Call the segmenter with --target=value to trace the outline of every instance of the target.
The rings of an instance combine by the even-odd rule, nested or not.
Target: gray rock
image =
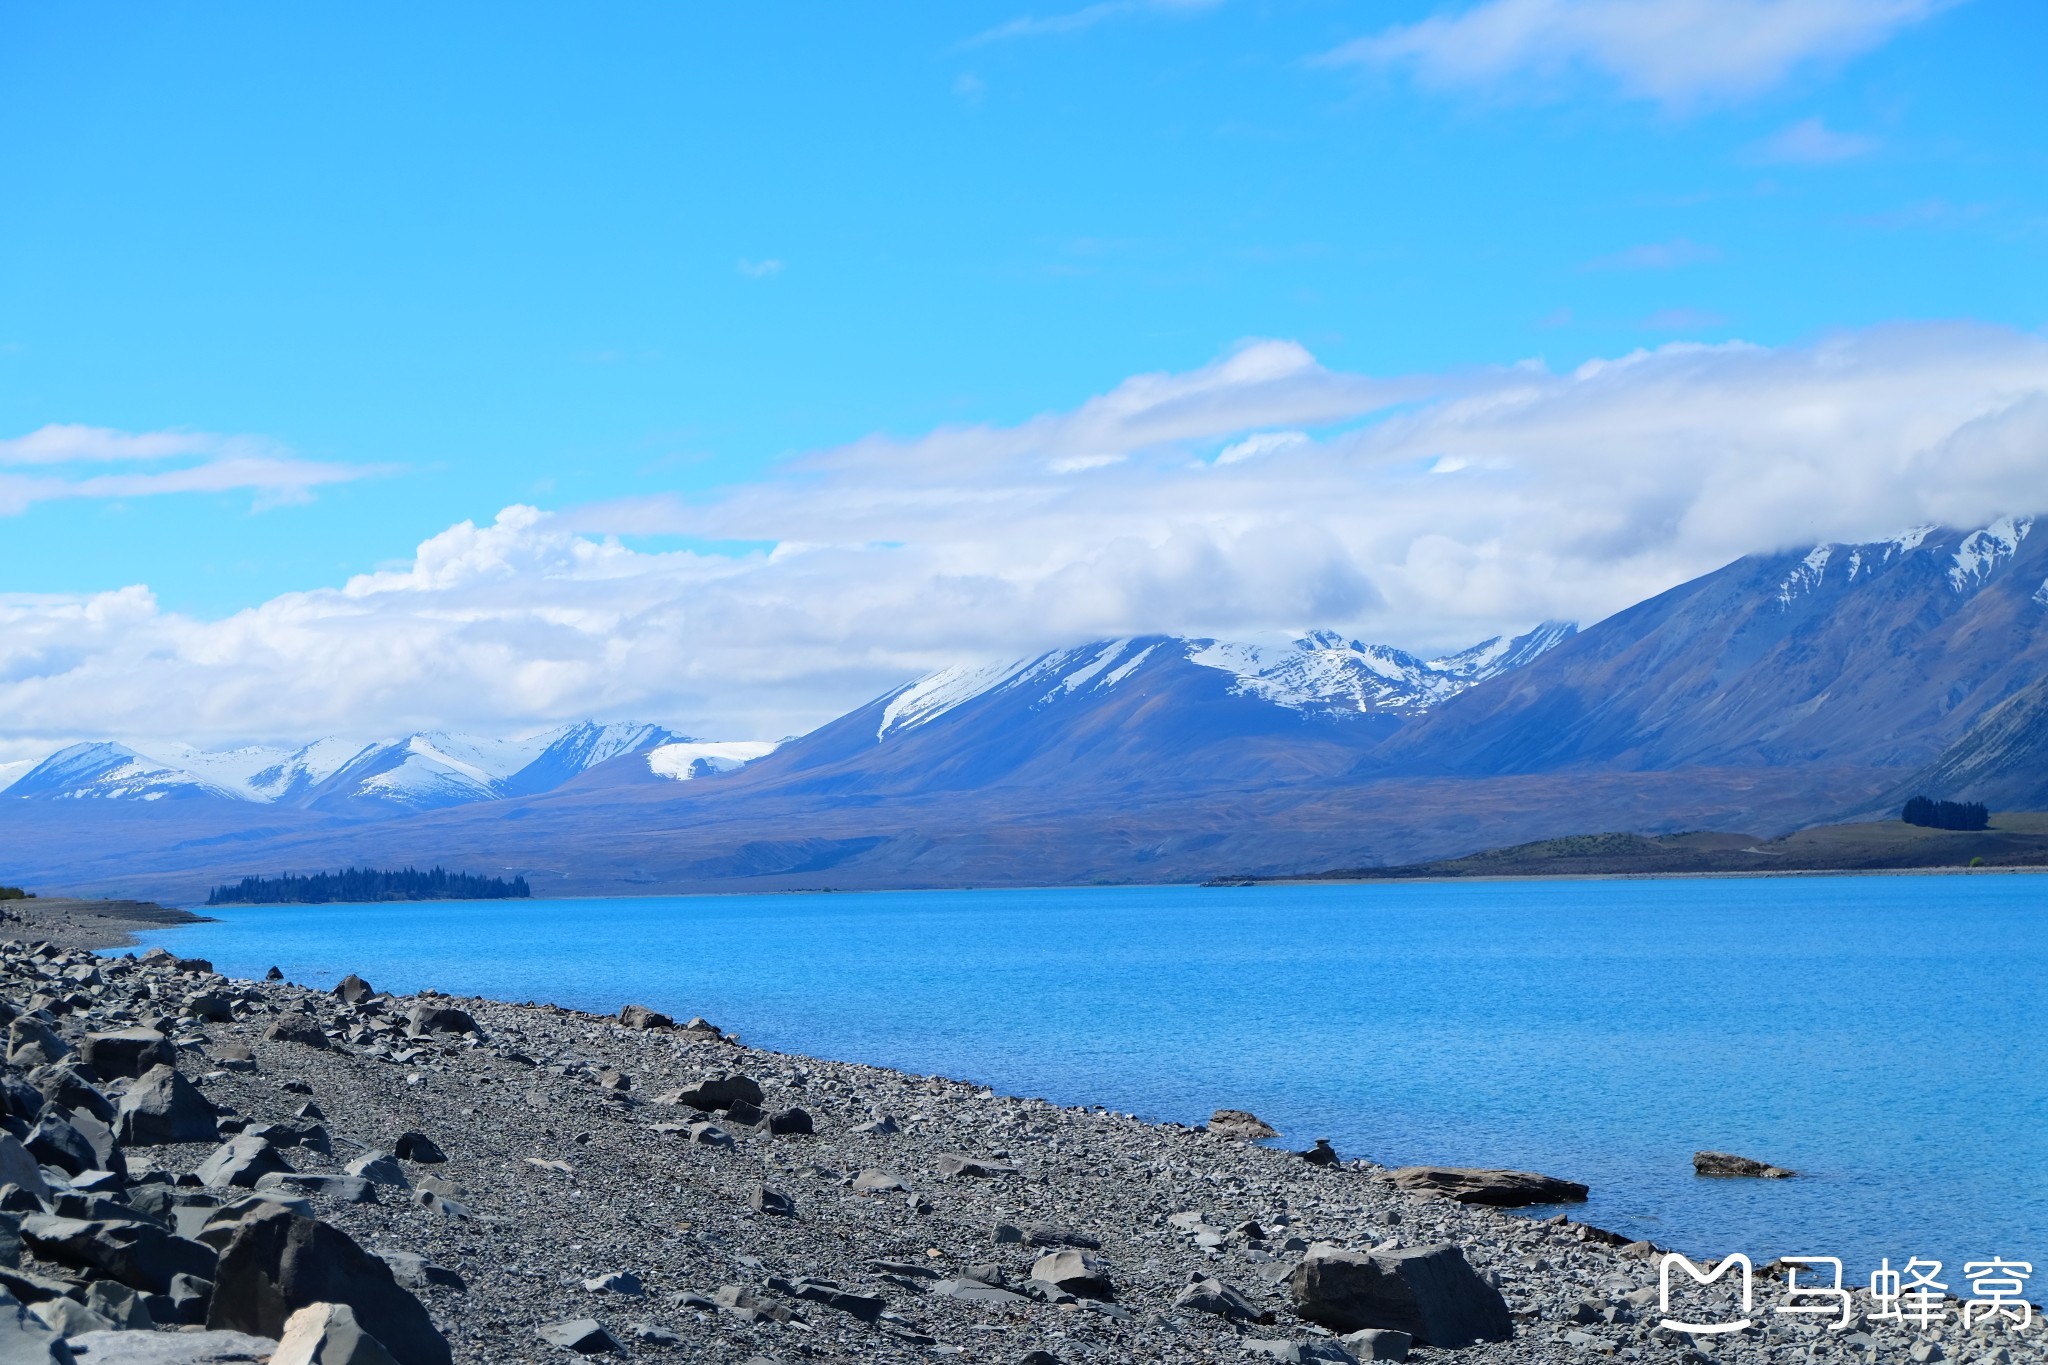
[[[1712,1151],[1697,1151],[1692,1159],[1695,1172],[1699,1176],[1773,1179],[1790,1178],[1796,1175],[1794,1171],[1738,1155]]]
[[[99,1158],[93,1146],[77,1128],[58,1113],[52,1112],[44,1115],[29,1133],[23,1143],[30,1155],[43,1165],[55,1167],[75,1176],[86,1171],[100,1169]]]
[[[1339,1338],[1341,1343],[1361,1361],[1384,1360],[1397,1362],[1406,1360],[1413,1340],[1408,1333],[1392,1329],[1362,1329]]]
[[[207,1046],[207,1055],[217,1067],[223,1070],[243,1072],[250,1072],[257,1069],[257,1060],[253,1049],[242,1043],[212,1043]]]
[[[1106,1263],[1091,1253],[1075,1249],[1063,1249],[1039,1257],[1033,1264],[1031,1275],[1033,1280],[1052,1285],[1064,1292],[1080,1298],[1105,1299],[1111,1296],[1112,1288]]]
[[[742,1073],[707,1075],[694,1084],[663,1096],[661,1102],[711,1112],[724,1112],[740,1101],[758,1108],[765,1096],[759,1083]]]
[[[1173,1300],[1174,1308],[1203,1312],[1238,1321],[1265,1323],[1273,1322],[1274,1314],[1253,1304],[1234,1288],[1215,1278],[1203,1278],[1193,1282]]]
[[[84,1305],[110,1322],[112,1328],[118,1330],[147,1330],[156,1325],[149,1312],[143,1295],[134,1289],[111,1280],[102,1280],[90,1285]]]
[[[326,1198],[339,1203],[354,1204],[378,1203],[375,1184],[361,1176],[290,1172],[270,1172],[258,1178],[253,1188],[259,1192],[278,1191],[293,1195]]]
[[[33,1017],[25,1015],[14,1019],[9,1028],[8,1062],[13,1065],[30,1068],[56,1062],[73,1055],[74,1049],[49,1027]]]
[[[931,1292],[966,1302],[990,1306],[1008,1306],[1029,1304],[1033,1301],[1022,1294],[998,1286],[973,1279],[955,1278],[942,1280],[932,1285]]]
[[[613,1271],[604,1275],[585,1279],[582,1286],[586,1292],[618,1294],[632,1296],[644,1296],[645,1288],[639,1277],[630,1271]]]
[[[198,992],[188,997],[183,1004],[182,1011],[186,1016],[208,1022],[228,1023],[233,1019],[233,998],[218,992]]]
[[[1278,1131],[1248,1111],[1229,1109],[1218,1109],[1213,1113],[1208,1125],[1209,1132],[1220,1136],[1247,1141],[1256,1141],[1280,1136]]]
[[[219,1138],[217,1109],[203,1094],[168,1065],[159,1065],[143,1073],[123,1094],[115,1114],[115,1129],[123,1143],[138,1146],[213,1141]]]
[[[791,1135],[811,1135],[814,1131],[813,1120],[808,1112],[799,1107],[792,1106],[771,1113],[767,1119],[767,1128],[771,1134],[780,1136]]]
[[[995,1160],[977,1158],[959,1153],[945,1153],[936,1158],[935,1169],[940,1178],[966,1177],[971,1178],[991,1178],[999,1176],[1016,1174],[1018,1169],[1015,1165]]]
[[[12,1134],[0,1133],[0,1184],[13,1185],[40,1200],[49,1198],[50,1190],[41,1173],[39,1164]]]
[[[536,1329],[539,1336],[551,1344],[578,1354],[622,1353],[622,1348],[613,1336],[595,1319],[581,1318],[557,1321],[543,1325]]]
[[[390,1267],[335,1227],[274,1208],[246,1216],[220,1258],[207,1326],[276,1336],[292,1312],[316,1303],[346,1303],[360,1322],[400,1365],[452,1365],[450,1348],[419,1301],[396,1282]]]
[[[749,1200],[750,1206],[757,1212],[767,1215],[790,1217],[795,1215],[796,1209],[793,1199],[786,1193],[762,1184],[754,1187]]]
[[[66,1060],[35,1069],[28,1078],[38,1093],[51,1103],[70,1111],[88,1113],[105,1122],[111,1122],[115,1112],[114,1106],[94,1083],[99,1075],[76,1060]],[[33,1110],[23,1118],[35,1117]]]
[[[835,1281],[809,1277],[800,1277],[792,1281],[779,1277],[770,1277],[766,1285],[773,1291],[793,1298],[821,1304],[865,1321],[875,1321],[886,1307],[886,1301],[878,1296],[850,1290]]]
[[[279,1344],[274,1340],[232,1331],[206,1331],[198,1332],[90,1332],[70,1342],[81,1365],[258,1365],[271,1359]]]
[[[408,1131],[399,1135],[393,1146],[393,1154],[400,1159],[418,1164],[439,1164],[447,1161],[447,1156],[435,1142],[422,1133],[415,1131]]]
[[[687,1136],[689,1141],[696,1144],[709,1146],[732,1147],[735,1141],[730,1133],[715,1123],[704,1121],[688,1125]]]
[[[660,1029],[672,1029],[675,1025],[672,1017],[638,1004],[628,1004],[621,1009],[618,1016],[621,1024],[628,1028],[637,1030]]]
[[[1369,1328],[1391,1328],[1409,1333],[1418,1343],[1456,1349],[1480,1341],[1505,1341],[1513,1336],[1512,1320],[1500,1292],[1476,1274],[1457,1247],[1443,1244],[1365,1253],[1349,1251],[1328,1243],[1313,1244],[1288,1279],[1298,1315],[1340,1333]]]
[[[87,1332],[116,1330],[116,1323],[70,1298],[58,1297],[35,1304],[29,1309],[36,1317],[60,1335],[67,1338],[81,1335]]]
[[[62,1337],[11,1293],[0,1289],[0,1360],[9,1365],[73,1365],[74,1355]]]
[[[339,1303],[317,1303],[297,1310],[288,1319],[270,1365],[397,1365],[390,1354],[358,1321],[351,1306]]]
[[[652,1321],[644,1320],[633,1324],[628,1331],[636,1340],[655,1346],[677,1346],[682,1344],[683,1338],[678,1334]]]
[[[1303,1159],[1313,1165],[1329,1167],[1340,1164],[1341,1158],[1328,1139],[1319,1137],[1315,1139],[1311,1149],[1298,1153]]]
[[[81,1220],[48,1215],[26,1215],[21,1222],[22,1241],[42,1259],[94,1272],[140,1290],[156,1293],[168,1292],[173,1276],[181,1273],[204,1276],[212,1273],[216,1257],[208,1247],[174,1235],[155,1223],[138,1220]]]
[[[462,1276],[453,1270],[429,1262],[421,1254],[400,1250],[378,1249],[373,1252],[390,1267],[395,1279],[399,1284],[415,1289],[431,1286],[466,1292],[467,1285]]]
[[[474,1020],[467,1012],[457,1008],[420,1003],[413,1006],[407,1013],[408,1031],[415,1037],[433,1033],[474,1033],[478,1031]]]
[[[292,1168],[268,1141],[260,1137],[237,1135],[221,1145],[195,1172],[203,1184],[212,1187],[253,1187],[262,1176],[276,1172],[288,1172]]]
[[[1102,1244],[1098,1238],[1073,1228],[1057,1224],[1042,1223],[1034,1225],[1022,1238],[1031,1245],[1043,1247],[1075,1247],[1087,1250],[1099,1250]]]
[[[328,1050],[329,1041],[325,1033],[315,1021],[304,1015],[293,1012],[288,1012],[279,1016],[264,1033],[263,1037],[268,1040],[290,1042],[318,1050]]]
[[[854,1178],[851,1188],[857,1193],[872,1194],[899,1191],[908,1191],[909,1187],[899,1176],[877,1169],[870,1168],[862,1171]]]
[[[79,1050],[81,1060],[103,1078],[124,1077],[139,1077],[154,1066],[174,1064],[174,1052],[163,1033],[147,1028],[129,1028],[119,1030],[87,1034]]]
[[[343,978],[333,989],[331,993],[348,1005],[355,1006],[374,995],[374,990],[366,981],[356,974],[351,973]]]
[[[893,1115],[877,1112],[869,1122],[856,1126],[854,1132],[871,1136],[887,1136],[901,1133],[901,1128]]]
[[[1493,1169],[1415,1166],[1396,1169],[1386,1177],[1398,1188],[1413,1192],[1435,1194],[1463,1203],[1502,1207],[1516,1207],[1564,1202],[1583,1202],[1589,1194],[1587,1185],[1535,1173]]]
[[[343,1169],[347,1174],[365,1179],[374,1184],[405,1190],[411,1189],[411,1181],[401,1166],[390,1154],[373,1151],[364,1154],[348,1162]]]
[[[455,1220],[466,1219],[471,1216],[471,1210],[465,1202],[447,1197],[427,1188],[414,1191],[411,1202],[416,1206],[436,1214],[445,1219]]]

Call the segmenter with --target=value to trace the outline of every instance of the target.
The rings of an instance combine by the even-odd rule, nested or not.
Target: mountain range
[[[1662,833],[1703,827],[1770,835],[1830,819],[1885,813],[1914,791],[2026,810],[2048,804],[2048,542],[2025,516],[1971,529],[1923,527],[1879,541],[1750,555],[1581,630],[1556,622],[1432,660],[1318,630],[1284,648],[1162,635],[1094,642],[1003,663],[960,666],[909,682],[804,736],[778,744],[685,740],[656,725],[582,723],[512,742],[427,733],[367,746],[325,740],[288,752],[84,744],[51,755],[0,791],[0,865],[10,880],[189,899],[213,882],[256,872],[435,862],[473,872],[528,875],[537,893],[973,885],[1181,879],[1383,865],[1598,829]]]

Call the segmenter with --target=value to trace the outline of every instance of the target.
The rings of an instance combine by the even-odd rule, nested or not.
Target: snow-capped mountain
[[[1228,692],[1306,716],[1416,715],[1488,678],[1525,664],[1575,633],[1574,624],[1550,622],[1516,638],[1498,637],[1453,654],[1428,661],[1393,647],[1350,640],[1333,631],[1312,631],[1285,648],[1171,636],[1127,638],[1053,651],[1004,664],[960,666],[933,673],[884,698],[875,737],[882,739],[923,726],[972,701],[1006,692],[1041,708],[1064,699],[1107,694],[1139,675],[1146,665],[1179,660],[1224,675]]]
[[[772,743],[702,741],[647,724],[585,722],[511,740],[428,731],[370,744],[330,737],[295,749],[253,746],[215,752],[175,743],[153,744],[149,753],[113,740],[75,744],[38,762],[12,764],[13,771],[0,771],[0,792],[22,800],[155,801],[198,798],[356,814],[420,811],[551,791],[601,765],[637,754],[647,775],[678,779],[731,771],[777,747]]]

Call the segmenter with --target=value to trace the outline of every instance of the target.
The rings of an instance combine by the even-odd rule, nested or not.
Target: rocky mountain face
[[[1978,531],[1919,529],[1891,540],[1748,557],[1616,614],[1508,677],[1473,691],[1406,728],[1362,765],[1361,772],[1484,776],[1591,768],[1669,771],[1692,767],[1788,768],[1811,765],[1912,769],[1931,762],[1991,710],[2036,682],[2048,669],[2048,540],[2032,536],[2031,518],[2007,518]]]

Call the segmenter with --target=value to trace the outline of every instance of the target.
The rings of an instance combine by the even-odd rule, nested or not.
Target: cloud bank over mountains
[[[15,758],[73,738],[175,736],[207,745],[442,728],[509,734],[594,715],[636,715],[723,739],[798,733],[928,669],[1145,631],[1277,641],[1314,626],[1433,653],[1556,618],[1588,622],[1746,553],[1824,541],[1869,539],[1920,523],[1979,525],[2010,511],[2013,489],[2048,488],[2048,339],[1988,326],[1918,324],[1833,336],[1799,348],[1678,344],[1552,372],[1539,365],[1389,378],[1333,372],[1293,341],[1251,341],[1201,369],[1135,376],[1078,406],[1011,426],[952,426],[914,437],[877,436],[795,460],[766,478],[707,499],[644,498],[552,511],[514,505],[483,526],[464,521],[424,541],[410,564],[315,591],[287,593],[217,621],[163,611],[144,585],[89,596],[0,596],[0,697]],[[729,553],[659,547],[668,535],[773,547]],[[150,458],[149,436],[100,433],[105,449],[143,441],[121,458]]]

